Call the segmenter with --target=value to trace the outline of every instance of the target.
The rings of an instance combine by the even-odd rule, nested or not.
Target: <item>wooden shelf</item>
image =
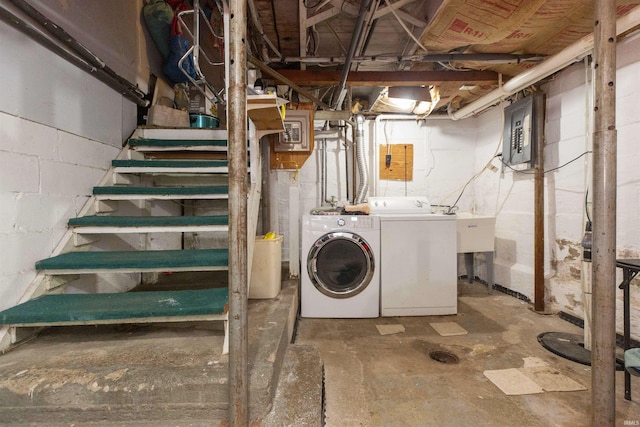
[[[268,134],[278,133],[284,131],[283,119],[279,108],[287,102],[285,100],[278,98],[274,95],[247,95],[247,111],[250,118],[257,128],[258,138]]]

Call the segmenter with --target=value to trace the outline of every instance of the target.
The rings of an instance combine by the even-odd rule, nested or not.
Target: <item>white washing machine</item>
[[[457,314],[457,283],[456,216],[431,214],[429,202],[425,198],[413,197],[371,197],[369,201],[372,215],[381,217],[381,316],[412,316]]]
[[[304,215],[302,219],[301,271],[301,316],[320,318],[368,318],[379,317],[380,309],[380,218],[362,215]]]

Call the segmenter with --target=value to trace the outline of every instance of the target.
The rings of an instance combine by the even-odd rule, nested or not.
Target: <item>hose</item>
[[[357,115],[356,120],[355,138],[356,150],[356,156],[359,175],[359,183],[355,201],[356,204],[363,202],[368,190],[368,173],[367,166],[364,154],[364,115]]]

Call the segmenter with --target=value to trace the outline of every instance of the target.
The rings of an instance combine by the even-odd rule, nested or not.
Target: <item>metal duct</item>
[[[320,206],[325,206],[327,199],[327,171],[326,173],[327,166],[327,152],[326,154],[327,138],[323,138],[319,141],[322,141],[322,145],[320,149],[321,153],[320,165],[321,181],[321,187]]]
[[[357,115],[356,119],[355,134],[356,157],[359,176],[358,190],[356,192],[355,204],[363,202],[368,190],[368,171],[364,151],[364,115]]]
[[[351,66],[351,62],[356,50],[359,41],[362,35],[362,30],[367,13],[366,13],[370,6],[372,0],[363,0],[361,4],[357,22],[356,22],[345,61],[341,78],[338,88],[338,95],[334,109],[338,109],[344,100],[346,93],[346,83]]]

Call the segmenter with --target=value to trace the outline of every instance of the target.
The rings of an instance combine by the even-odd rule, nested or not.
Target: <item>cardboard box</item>
[[[190,120],[188,111],[179,110],[165,106],[156,104],[151,106],[148,112],[147,119],[147,125],[166,127],[183,127],[187,128],[190,127]]]

